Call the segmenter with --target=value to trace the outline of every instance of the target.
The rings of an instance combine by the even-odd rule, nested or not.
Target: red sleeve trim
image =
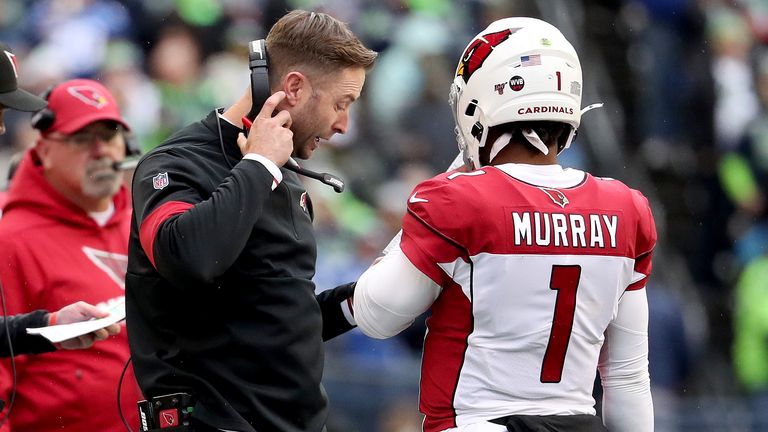
[[[157,232],[162,224],[171,217],[184,212],[194,205],[179,201],[169,201],[161,205],[149,214],[142,222],[139,232],[140,243],[151,263],[155,268],[154,252],[153,247]]]
[[[644,289],[646,286],[648,276],[644,277],[644,278],[634,283],[629,285],[625,290],[626,291],[635,291],[637,290]]]
[[[349,308],[350,313],[354,319],[354,314],[353,297],[349,297],[346,299],[348,310]]]

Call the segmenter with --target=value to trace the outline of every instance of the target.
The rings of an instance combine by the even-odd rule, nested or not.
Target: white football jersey
[[[606,329],[616,315],[620,298],[626,290],[643,289],[651,269],[651,256],[657,237],[647,198],[616,180],[596,178],[582,171],[566,170],[535,185],[514,178],[514,166],[501,165],[466,173],[443,174],[418,185],[411,196],[403,224],[402,251],[410,261],[443,289],[431,308],[422,366],[420,406],[425,416],[425,431],[436,431],[517,413],[532,415],[594,414],[593,384]]]

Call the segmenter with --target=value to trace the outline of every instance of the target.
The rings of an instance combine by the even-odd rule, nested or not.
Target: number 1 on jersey
[[[552,270],[549,289],[557,291],[551,332],[543,360],[540,379],[541,383],[557,383],[561,381],[562,372],[573,324],[576,305],[576,296],[582,268],[578,265],[553,265]]]

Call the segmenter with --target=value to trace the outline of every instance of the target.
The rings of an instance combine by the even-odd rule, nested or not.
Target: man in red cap
[[[53,323],[63,324],[104,317],[108,314],[82,301],[66,306],[52,314],[44,310],[7,317],[0,317],[0,358],[15,354],[25,354],[55,351],[56,347],[41,336],[26,334],[26,328],[47,326]],[[38,111],[44,108],[47,104],[45,100],[18,87],[19,66],[16,57],[7,45],[0,43],[0,97],[0,135],[5,134],[4,113],[6,108],[27,112]],[[58,347],[69,349],[89,348],[95,340],[101,340],[121,330],[115,324],[104,329],[62,342]],[[5,191],[0,197],[0,208],[6,202]],[[8,345],[8,335],[12,343]]]
[[[102,308],[112,307],[123,303],[131,209],[121,173],[113,166],[125,158],[126,148],[124,133],[128,128],[113,97],[105,87],[95,81],[78,79],[67,81],[54,87],[47,96],[48,107],[32,116],[33,126],[41,131],[35,146],[26,153],[13,179],[0,227],[0,276],[7,295],[9,314],[32,309],[56,310],[76,300],[82,300]],[[16,364],[17,392],[12,412],[3,431],[116,431],[124,429],[116,407],[116,387],[129,355],[126,333],[122,332],[91,349],[72,351],[58,351],[42,356],[19,357]],[[131,374],[122,386],[122,410],[131,424],[137,424],[135,402],[141,396]],[[12,377],[7,361],[0,366],[0,399],[10,400]]]

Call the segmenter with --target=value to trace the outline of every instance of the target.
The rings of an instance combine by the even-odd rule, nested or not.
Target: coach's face
[[[314,150],[318,148],[323,140],[329,140],[335,133],[345,134],[349,125],[349,113],[351,105],[359,98],[365,81],[365,70],[361,67],[351,67],[321,76],[312,76],[302,75],[302,91],[297,93],[296,104],[291,111],[294,147],[293,156],[302,159],[309,159]]]
[[[80,202],[96,202],[110,198],[119,190],[123,176],[112,167],[113,163],[125,157],[126,146],[121,127],[113,121],[97,121],[86,126],[73,134],[67,135],[55,132],[41,138],[36,150],[41,160],[46,178],[61,192],[66,196]]]

